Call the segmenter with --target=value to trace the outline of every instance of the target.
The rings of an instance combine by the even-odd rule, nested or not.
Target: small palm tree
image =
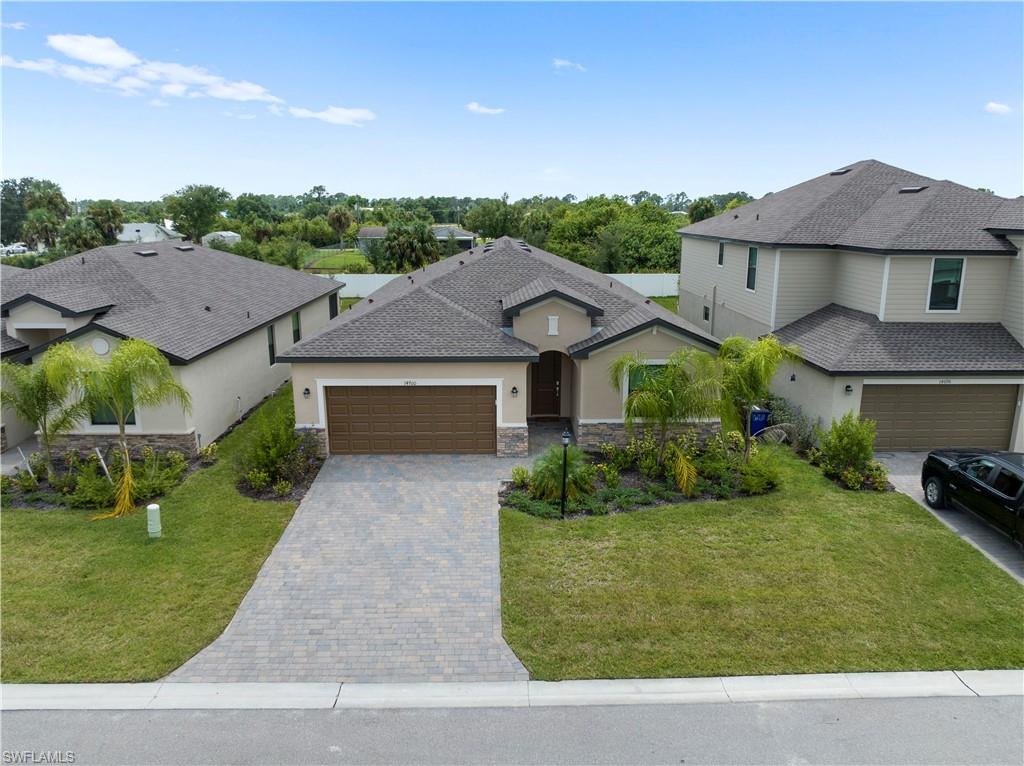
[[[796,346],[784,344],[773,335],[768,335],[755,340],[740,336],[729,337],[720,344],[719,356],[723,372],[722,385],[723,422],[732,429],[742,431],[744,435],[744,459],[749,460],[751,445],[751,418],[754,407],[766,403],[771,382],[781,363],[799,361],[799,350]]]
[[[610,378],[613,386],[620,391],[624,381],[628,388],[625,404],[625,421],[627,428],[632,429],[637,420],[655,424],[659,433],[659,462],[663,462],[671,428],[698,419],[718,416],[720,408],[720,374],[716,360],[710,354],[689,347],[672,353],[663,366],[652,367],[639,352],[620,356],[610,367]]]
[[[88,415],[88,407],[84,399],[81,385],[82,371],[88,368],[90,362],[84,352],[72,343],[64,342],[52,346],[37,359],[35,364],[25,365],[5,361],[0,363],[1,378],[0,403],[26,421],[34,425],[38,431],[40,445],[45,456],[49,478],[54,474],[53,445],[58,437],[72,430],[77,422]]]
[[[84,382],[87,402],[93,410],[101,408],[111,413],[118,428],[118,438],[122,461],[122,470],[118,483],[113,511],[92,518],[108,518],[122,516],[134,510],[134,481],[125,427],[137,407],[157,407],[175,401],[187,412],[191,407],[189,392],[175,380],[168,361],[152,344],[138,339],[128,339],[120,343],[112,353],[108,363],[95,366],[85,377]]]

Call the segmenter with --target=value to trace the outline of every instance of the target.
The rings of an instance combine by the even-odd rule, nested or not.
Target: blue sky
[[[48,177],[61,183],[69,197],[156,198],[188,183],[215,183],[233,192],[300,193],[315,184],[365,196],[578,194],[685,191],[691,196],[744,189],[758,196],[859,159],[872,158],[1013,197],[1022,193],[1024,22],[1021,4],[539,4],[344,4],[198,3],[22,4],[3,4],[3,175]]]

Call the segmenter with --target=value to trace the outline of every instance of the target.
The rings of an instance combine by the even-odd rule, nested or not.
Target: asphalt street
[[[1024,762],[1024,697],[951,697],[937,698],[600,707],[371,710],[6,711],[1,718],[3,763],[67,762],[70,753],[74,764],[617,764],[762,764],[766,763],[857,764],[1019,764]]]

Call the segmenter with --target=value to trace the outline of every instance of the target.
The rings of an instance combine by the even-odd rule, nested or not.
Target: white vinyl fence
[[[615,274],[609,275],[645,296],[677,296],[679,275],[671,273],[656,273],[654,274]],[[331,278],[344,284],[340,291],[341,297],[365,297],[399,275],[393,274],[332,274]]]

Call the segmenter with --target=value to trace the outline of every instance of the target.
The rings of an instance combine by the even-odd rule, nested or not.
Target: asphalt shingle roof
[[[552,296],[560,295],[574,303],[587,308],[589,313],[596,315],[603,314],[603,309],[595,303],[592,298],[547,277],[540,277],[500,299],[504,315],[520,313],[516,310]]]
[[[1024,349],[1000,323],[906,322],[881,322],[873,315],[834,304],[830,304],[777,330],[775,335],[784,342],[797,345],[803,358],[816,367],[835,374],[876,373],[899,374],[928,373],[1024,373]]]
[[[396,278],[279,357],[284,361],[318,361],[368,359],[496,359],[525,360],[537,357],[537,348],[510,335],[511,320],[503,311],[502,299],[512,297],[519,291],[533,292],[543,279],[604,310],[604,315],[593,317],[596,334],[574,345],[571,350],[581,356],[598,343],[654,323],[669,328],[716,348],[719,342],[711,335],[608,276],[506,237],[450,257],[411,274]]]
[[[1016,254],[1014,245],[987,229],[1008,229],[1012,226],[995,226],[992,221],[1013,223],[1024,229],[1024,198],[1010,200],[947,181],[940,181],[873,160],[865,160],[846,167],[847,172],[833,171],[679,230],[684,235],[737,240],[775,246],[821,247],[892,252],[936,251]],[[915,193],[901,193],[901,189],[925,187]]]
[[[170,356],[187,362],[337,289],[334,281],[216,250],[195,246],[183,251],[181,242],[162,242],[101,247],[4,278],[0,307],[6,310],[17,300],[37,298],[74,312],[101,310],[90,324],[122,336],[145,339]],[[157,255],[139,256],[136,251],[154,251]]]

